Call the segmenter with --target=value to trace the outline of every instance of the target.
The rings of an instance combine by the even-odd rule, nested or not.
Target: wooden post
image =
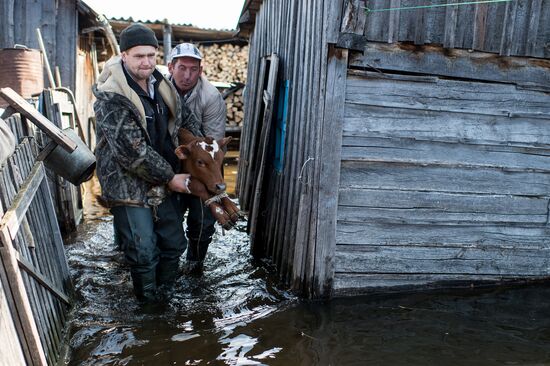
[[[170,60],[170,55],[172,47],[172,32],[171,25],[169,24],[167,18],[163,21],[165,22],[163,30],[163,37],[164,59],[164,64],[167,65]]]
[[[334,272],[334,255],[336,247],[336,231],[338,200],[338,192],[340,180],[340,171],[345,98],[348,57],[348,50],[329,47],[326,91],[325,98],[325,113],[323,123],[321,146],[320,167],[318,180],[320,185],[318,194],[317,231],[317,241],[314,247],[314,277],[303,279],[311,285],[313,297],[327,297],[331,295]]]
[[[58,66],[56,66],[55,69],[55,75],[56,83],[57,87],[61,87],[62,86],[61,79],[60,70]]]
[[[56,86],[52,72],[49,62],[45,47],[41,33],[40,28],[36,28],[36,31],[39,44],[40,48],[42,52],[46,70],[47,72],[48,78],[50,85],[51,88],[55,88]]]

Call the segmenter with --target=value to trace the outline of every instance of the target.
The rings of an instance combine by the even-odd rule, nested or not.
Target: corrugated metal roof
[[[206,31],[227,32],[234,32],[234,29],[226,29],[204,28],[197,27],[189,23],[190,24],[184,23],[169,23],[167,19],[161,20],[150,20],[134,19],[131,17],[126,18],[120,17],[118,18],[114,17],[109,19],[111,21],[132,23],[135,22],[149,25],[152,24],[169,24],[173,27],[191,27],[202,30]]]
[[[171,27],[173,41],[188,41],[196,43],[208,43],[212,42],[217,43],[221,43],[225,42],[232,43],[248,43],[243,39],[237,38],[235,30],[226,30],[206,29],[193,26],[192,25],[170,24],[165,21],[155,20],[157,21],[136,21],[131,18],[123,19],[112,18],[109,21],[114,32],[118,36],[122,30],[132,23],[137,22],[142,23],[154,31],[158,39],[162,41],[163,37],[163,32],[166,25]]]

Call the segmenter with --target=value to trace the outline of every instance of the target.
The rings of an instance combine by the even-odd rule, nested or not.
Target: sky
[[[142,20],[143,21],[148,20],[152,21],[168,19],[171,24],[190,24],[202,28],[225,29],[235,29],[245,0],[181,0],[177,1],[165,0],[155,0],[151,1],[135,0],[84,0],[85,3],[91,7],[97,12],[104,15],[108,18],[127,18],[132,17],[134,21]]]

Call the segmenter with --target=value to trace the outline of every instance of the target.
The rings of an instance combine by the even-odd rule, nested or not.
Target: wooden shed
[[[371,292],[549,278],[550,272],[550,0],[502,0],[463,2],[459,1],[365,0],[247,0],[239,24],[241,35],[250,37],[249,73],[245,101],[245,116],[237,187],[242,208],[249,213],[249,229],[253,255],[274,262],[283,281],[309,297],[326,297]]]
[[[22,45],[32,49],[40,49],[36,29],[40,29],[50,66],[53,75],[57,66],[61,86],[69,89],[74,95],[85,136],[89,141],[88,121],[93,118],[93,97],[91,91],[91,87],[98,71],[98,63],[109,58],[116,51],[117,43],[107,20],[82,1],[74,0],[46,0],[38,2],[27,0],[21,1],[5,0],[0,3],[0,48],[11,48],[17,45]],[[48,82],[47,73],[44,73],[44,85],[51,88],[59,87]]]
[[[93,103],[92,86],[99,75],[99,64],[118,50],[116,40],[107,20],[83,2],[75,0],[46,0],[39,2],[28,0],[21,1],[5,0],[0,3],[0,49],[24,46],[34,50],[40,50],[40,45],[36,29],[40,31],[51,73],[44,71],[44,85],[48,88],[39,96],[35,96],[37,107],[45,116],[62,129],[69,128],[75,129],[82,140],[93,150],[95,143],[95,117],[93,111]],[[83,205],[79,188],[72,185],[60,177],[49,173],[48,177],[56,206],[56,212],[59,223],[63,230],[69,232],[74,230],[83,216]],[[22,76],[28,72],[25,68],[34,67],[33,73],[40,75],[41,66],[27,64],[20,62],[17,67]],[[0,87],[12,86],[0,74]],[[30,81],[22,80],[22,84]]]

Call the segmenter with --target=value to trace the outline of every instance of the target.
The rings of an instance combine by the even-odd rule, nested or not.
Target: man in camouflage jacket
[[[157,301],[157,288],[162,285],[169,287],[174,283],[177,275],[179,259],[186,245],[182,224],[182,218],[178,194],[170,194],[170,191],[187,192],[187,174],[177,174],[180,165],[174,151],[177,145],[177,132],[181,124],[181,106],[175,88],[155,67],[156,50],[158,45],[154,32],[142,25],[133,23],[121,33],[120,44],[122,55],[111,58],[106,64],[93,91],[97,99],[94,105],[97,124],[96,130],[97,138],[96,154],[97,160],[97,173],[102,190],[101,201],[110,208],[126,259],[130,265],[134,291],[139,300]]]

